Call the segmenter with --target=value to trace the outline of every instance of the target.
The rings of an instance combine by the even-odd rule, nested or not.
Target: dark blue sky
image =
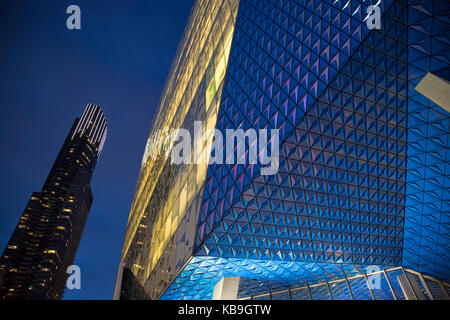
[[[39,191],[75,118],[80,115],[87,103],[99,104],[108,119],[108,136],[92,181],[94,200],[75,261],[82,269],[82,290],[66,290],[65,299],[111,299],[127,220],[147,136],[169,68],[194,0],[163,1],[101,0],[44,1],[26,0],[1,0],[0,5],[0,147],[2,151],[0,161],[0,252],[4,248],[32,192]],[[71,3],[81,7],[81,30],[69,31],[66,27],[66,9]]]

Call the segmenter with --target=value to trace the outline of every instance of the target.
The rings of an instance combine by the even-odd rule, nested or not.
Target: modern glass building
[[[105,141],[107,133],[106,119],[98,105],[88,104],[80,118],[76,118],[40,192],[33,192],[19,221],[0,259],[0,299],[61,299],[64,292],[68,275],[67,269],[73,262],[93,199],[90,183],[91,178]]]
[[[450,3],[445,1],[378,1],[200,0],[195,3],[166,83],[147,144],[126,231],[115,294],[117,299],[189,299],[277,297],[276,293],[289,292],[290,299],[336,297],[333,284],[346,285],[348,298],[400,299],[447,298],[450,276],[449,115]],[[279,129],[279,162],[276,174],[263,175],[261,164],[195,163],[172,164],[170,156],[176,141],[171,132],[183,127],[195,135],[194,121],[202,121],[204,134],[209,128],[224,132],[228,129]],[[209,137],[193,143],[201,147],[209,160],[220,151]],[[251,142],[245,139],[234,146],[249,149]],[[308,295],[291,294],[307,287]],[[221,292],[225,287],[234,288],[232,294]],[[375,28],[379,11],[380,29]]]

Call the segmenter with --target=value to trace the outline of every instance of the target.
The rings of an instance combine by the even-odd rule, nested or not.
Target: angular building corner
[[[88,104],[81,117],[75,120],[40,192],[33,192],[19,221],[0,259],[0,299],[36,300],[47,299],[61,299],[64,293],[68,276],[67,269],[73,263],[86,221],[93,199],[90,183],[94,170],[106,139],[107,129],[106,118],[98,105]]]
[[[195,3],[161,97],[160,106],[148,139],[128,222],[115,294],[115,299],[207,299],[224,296],[239,299],[447,299],[450,285],[449,189],[449,112],[440,103],[439,90],[426,91],[427,83],[417,86],[429,73],[448,81],[450,44],[449,3],[444,1],[379,1],[382,29],[370,29],[367,23],[369,5],[364,1],[200,0]],[[171,131],[183,128],[193,132],[195,121],[202,121],[204,129],[278,129],[280,133],[279,168],[275,175],[262,175],[260,164],[172,164],[168,155],[175,144]],[[211,143],[202,143],[207,157],[212,156]]]

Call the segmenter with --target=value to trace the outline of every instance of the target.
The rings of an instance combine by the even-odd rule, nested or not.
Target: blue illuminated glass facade
[[[423,272],[448,280],[450,279],[450,144],[450,120],[448,112],[413,89],[427,72],[431,72],[449,81],[450,37],[450,4],[446,1],[410,1],[408,9],[409,24],[408,35],[408,131],[406,206],[405,214],[404,237],[403,264],[408,267]]]
[[[449,67],[450,51],[450,3],[443,1],[380,1],[381,29],[370,30],[366,25],[368,1],[336,1],[240,0],[217,118],[216,129],[280,129],[280,160],[278,174],[263,176],[259,164],[210,164],[207,171],[195,231],[195,241],[191,255],[168,282],[160,299],[211,299],[214,285],[223,277],[238,276],[242,278],[239,297],[252,296],[260,292],[289,290],[291,297],[301,299],[302,291],[293,288],[356,276],[352,287],[359,288],[360,275],[369,274],[372,269],[383,270],[404,266],[446,281],[450,280],[449,233],[449,113],[414,90],[415,85],[429,72],[437,72]],[[352,298],[352,294],[338,283],[323,294],[319,287],[309,291],[309,296]],[[368,296],[362,290],[352,293],[357,298],[392,299],[392,295],[383,290]]]

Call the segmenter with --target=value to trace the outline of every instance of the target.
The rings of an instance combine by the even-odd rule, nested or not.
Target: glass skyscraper
[[[227,281],[234,289],[233,298],[346,299],[397,299],[448,298],[450,274],[449,115],[450,4],[446,1],[380,1],[200,0],[195,3],[166,83],[147,144],[126,231],[116,288],[115,299],[212,299]],[[263,176],[260,164],[196,163],[173,164],[168,155],[175,144],[169,131],[182,128],[195,132],[194,121],[203,121],[203,130],[214,129],[223,132],[229,129],[278,129],[280,134],[278,172]],[[221,150],[213,150],[211,140],[199,141],[208,159]],[[372,28],[379,9],[380,29]],[[236,147],[250,147],[244,139]]]
[[[0,299],[62,299],[68,276],[67,269],[73,263],[87,217],[93,201],[93,197],[90,185],[91,178],[105,141],[107,133],[106,119],[98,105],[88,104],[80,118],[76,118],[40,192],[33,192],[19,221],[0,259]]]

